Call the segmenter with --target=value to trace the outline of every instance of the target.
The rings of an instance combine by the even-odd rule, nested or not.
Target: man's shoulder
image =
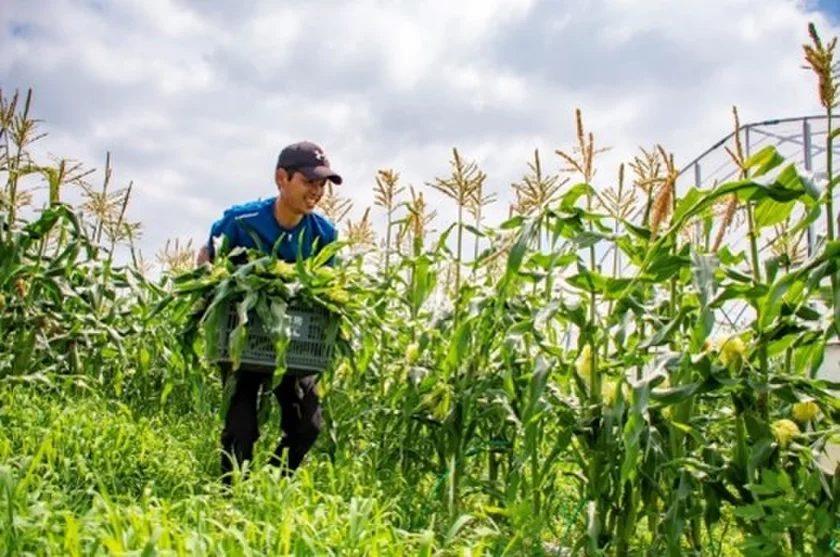
[[[216,222],[214,227],[220,227],[224,229],[229,229],[235,226],[237,222],[244,221],[253,221],[259,219],[266,213],[266,209],[274,203],[273,199],[260,199],[232,205],[227,208]]]
[[[255,200],[233,205],[224,210],[222,218],[225,220],[236,220],[244,218],[250,218],[258,216],[269,206],[275,202],[272,198]]]

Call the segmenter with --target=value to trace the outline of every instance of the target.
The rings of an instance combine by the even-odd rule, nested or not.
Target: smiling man
[[[214,259],[216,241],[225,235],[230,249],[241,246],[261,250],[268,253],[282,236],[282,240],[277,248],[278,254],[284,261],[293,262],[297,256],[297,246],[301,233],[303,237],[302,254],[304,258],[314,255],[312,250],[315,242],[320,249],[337,238],[335,226],[326,218],[313,212],[324,193],[326,181],[329,180],[338,185],[342,183],[342,177],[331,169],[329,161],[321,148],[313,143],[305,141],[286,146],[281,152],[276,163],[275,182],[280,193],[275,197],[234,206],[225,211],[222,217],[212,225],[209,243],[202,248],[198,258],[199,265]]]
[[[329,161],[321,148],[312,142],[304,141],[284,147],[278,158],[275,173],[278,196],[231,207],[212,225],[209,242],[202,249],[198,257],[199,266],[216,258],[216,244],[225,236],[230,250],[241,246],[269,253],[274,248],[280,258],[288,262],[296,261],[301,237],[300,254],[304,259],[310,257],[337,238],[336,228],[329,220],[314,211],[323,195],[327,179],[338,185],[342,183],[342,177],[331,169]],[[284,449],[288,449],[287,471],[295,471],[317,438],[322,424],[320,403],[313,375],[297,375],[293,370],[289,370],[273,393],[280,404],[282,429],[285,434],[278,445],[271,460],[274,465],[282,465]],[[241,369],[235,376],[236,382],[222,433],[222,470],[224,482],[229,485],[234,456],[239,464],[252,459],[254,446],[259,436],[257,412],[259,391],[270,378],[270,374]],[[230,366],[222,366],[222,379],[225,384],[231,374]]]

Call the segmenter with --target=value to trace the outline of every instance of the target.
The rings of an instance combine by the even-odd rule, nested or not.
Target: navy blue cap
[[[328,179],[337,185],[342,183],[342,177],[330,168],[330,163],[323,150],[317,145],[308,141],[303,141],[286,146],[279,154],[276,168],[282,168],[293,169],[300,172],[310,180],[321,179]]]

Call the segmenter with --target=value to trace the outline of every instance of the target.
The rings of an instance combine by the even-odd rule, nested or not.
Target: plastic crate
[[[287,371],[292,374],[319,373],[324,371],[332,359],[337,328],[331,326],[336,318],[323,308],[309,306],[293,301],[286,308],[289,339],[285,356]],[[273,340],[265,330],[255,308],[249,312],[246,327],[247,334],[240,361],[242,367],[250,369],[270,371],[276,368],[276,352]],[[229,304],[226,310],[226,317],[219,328],[218,350],[215,363],[231,363],[229,338],[238,323],[238,316],[235,304]]]

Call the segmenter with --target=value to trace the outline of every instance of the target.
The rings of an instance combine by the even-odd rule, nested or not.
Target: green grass
[[[245,482],[237,481],[229,493],[222,490],[217,474],[219,424],[213,415],[187,414],[162,414],[151,418],[139,417],[121,404],[96,397],[67,399],[18,387],[0,393],[0,491],[3,495],[0,553],[42,555],[57,551],[79,556],[111,551],[120,554],[172,555],[271,554],[321,555],[417,555],[445,545],[481,548],[494,532],[488,524],[470,524],[454,534],[449,543],[425,528],[407,530],[400,525],[406,521],[405,501],[394,497],[394,485],[383,484],[372,477],[364,459],[351,459],[332,465],[324,452],[316,450],[296,476],[285,479],[259,457]],[[273,430],[266,430],[259,448],[263,450]],[[422,500],[412,512],[421,513]]]
[[[434,485],[408,486],[395,477],[377,478],[366,459],[350,457],[334,464],[320,442],[303,466],[293,478],[283,477],[264,461],[278,428],[267,426],[258,445],[256,460],[245,482],[238,475],[230,492],[224,491],[217,476],[219,421],[215,414],[164,412],[147,418],[118,402],[94,396],[72,397],[19,386],[0,391],[0,526],[0,555],[95,554],[150,555],[497,555],[509,540],[491,519],[472,518],[441,534],[428,510],[436,506],[429,496]],[[567,520],[579,506],[570,498]],[[721,555],[738,555],[728,544]]]

